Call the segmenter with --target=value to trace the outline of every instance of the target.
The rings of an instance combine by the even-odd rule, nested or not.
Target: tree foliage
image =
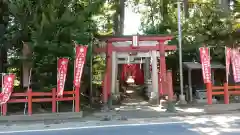
[[[68,81],[68,88],[72,88],[73,68],[74,50],[74,46],[73,41],[76,41],[80,44],[85,45],[89,45],[94,38],[93,37],[98,30],[96,20],[93,18],[103,13],[102,8],[106,2],[103,0],[95,0],[90,3],[88,0],[43,0],[39,1],[33,0],[9,0],[8,4],[10,15],[11,20],[5,36],[10,44],[12,44],[11,51],[15,57],[12,57],[11,61],[14,66],[20,69],[23,60],[21,56],[22,45],[22,41],[26,42],[30,47],[33,53],[33,57],[28,61],[32,61],[33,65],[33,80],[38,86],[40,88],[51,86],[56,84],[56,63],[58,57],[69,57],[71,61],[69,68]]]

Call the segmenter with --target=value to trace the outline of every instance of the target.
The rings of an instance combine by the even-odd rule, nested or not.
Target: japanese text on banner
[[[200,52],[200,57],[202,68],[202,72],[204,83],[211,83],[211,67],[210,62],[209,49],[206,47],[203,47],[199,48]]]
[[[69,59],[67,58],[60,58],[59,60],[58,58],[58,63],[57,72],[58,70],[57,77],[57,94],[58,96],[62,96],[63,94],[65,84],[67,72]]]
[[[80,87],[80,84],[83,70],[85,62],[87,50],[87,46],[82,46],[76,45],[75,48],[76,55],[75,57],[74,72],[74,86],[76,87]]]
[[[234,79],[234,81],[237,82],[235,83],[240,82],[240,52],[239,54],[238,50],[234,49],[232,49],[231,56],[232,67]]]
[[[0,95],[0,104],[4,104],[9,100],[13,90],[14,85],[15,75],[13,74],[7,74],[9,75],[4,75],[3,78],[3,82],[2,93]]]

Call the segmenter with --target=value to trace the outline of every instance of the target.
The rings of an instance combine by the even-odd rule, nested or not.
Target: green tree
[[[37,84],[39,88],[48,87],[56,84],[56,63],[57,57],[69,57],[71,61],[69,68],[67,87],[70,88],[72,87],[73,63],[73,58],[74,54],[73,52],[74,46],[72,40],[76,41],[80,44],[89,44],[93,37],[97,31],[97,26],[93,18],[99,14],[101,14],[101,10],[105,1],[103,0],[97,0],[90,2],[87,0],[78,1],[80,0],[44,0],[40,1],[30,0],[24,0],[20,1],[16,0],[11,0],[8,4],[12,19],[11,26],[8,31],[7,35],[9,42],[13,43],[14,47],[14,51],[16,56],[21,56],[22,45],[22,41],[26,42],[30,47],[33,53],[33,57],[28,61],[32,61],[33,65],[33,81]],[[16,64],[17,67],[20,68],[23,61],[22,57],[13,57],[11,61]],[[83,82],[89,82],[87,79]],[[89,75],[85,74],[85,78]]]

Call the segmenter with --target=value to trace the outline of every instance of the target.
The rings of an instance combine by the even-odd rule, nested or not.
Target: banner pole
[[[28,84],[27,91],[29,91],[31,80],[32,72],[32,68],[30,68],[29,75]],[[27,103],[29,102],[25,102],[24,109],[24,115],[26,115]],[[28,98],[28,96],[26,96],[26,101]]]
[[[1,80],[2,86],[2,91],[1,91],[3,94],[3,77],[5,73],[1,73],[1,77],[2,81]],[[1,104],[1,115],[3,115],[3,104]]]
[[[74,43],[74,49],[75,47],[74,52],[75,56],[74,54],[75,58],[74,56],[74,70],[73,83],[73,93],[72,97],[73,95],[72,108],[72,112],[74,112],[75,108],[75,96],[76,98],[75,93],[76,93],[75,90],[74,84],[75,86],[74,82],[75,76],[75,72],[76,58],[76,50],[77,48],[76,47],[77,45],[75,41],[73,41]]]
[[[228,52],[227,53],[228,50],[226,46],[225,47],[225,58],[226,72],[226,81],[228,84],[228,75],[229,69],[228,71],[229,67],[228,69],[229,66],[227,65],[228,63],[227,64],[228,57],[227,59],[228,54],[227,56]],[[228,66],[228,67],[227,68],[227,66]]]
[[[57,85],[56,89],[58,93],[58,81],[59,77],[58,72],[59,68],[58,70],[58,63],[59,57],[57,57]],[[59,101],[57,99],[57,105],[56,110],[58,114],[59,111]],[[58,95],[54,95],[57,96],[58,99]]]

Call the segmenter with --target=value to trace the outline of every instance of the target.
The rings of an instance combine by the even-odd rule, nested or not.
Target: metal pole
[[[93,62],[93,56],[92,58],[93,54],[93,48],[91,47],[93,47],[92,43],[93,45],[93,40],[94,40],[92,35],[91,34],[90,48],[91,49],[90,52],[90,95],[89,93],[90,101],[90,105],[94,104],[93,103],[93,82],[92,84],[93,78],[93,73],[92,75],[93,69],[93,65],[92,60]],[[92,3],[92,0],[89,0],[89,7]],[[90,22],[88,27],[91,28],[91,24]]]
[[[29,91],[31,83],[32,72],[32,68],[30,68],[29,75],[28,83],[27,92]],[[24,109],[24,115],[26,115],[26,111],[28,102],[25,102]],[[26,95],[26,100],[28,98]]]
[[[177,4],[178,12],[177,11],[178,15],[178,35],[179,51],[179,69],[180,75],[179,73],[180,77],[180,92],[181,90],[180,98],[180,102],[182,102],[182,104],[185,100],[184,94],[183,91],[183,73],[182,58],[182,39],[181,24],[181,4],[180,0],[178,0]]]
[[[1,92],[3,93],[4,92],[3,89],[3,82],[4,74],[6,73],[1,73],[1,77],[2,81],[1,84],[2,82],[2,87],[1,85],[2,89]],[[1,115],[3,115],[3,107],[1,103]]]
[[[91,78],[93,78],[92,75],[93,77],[92,72],[92,63],[93,65],[92,60],[92,55],[93,55],[92,51],[93,53],[92,48],[93,47],[92,44],[94,42],[90,41],[90,50],[91,48],[90,53],[90,96],[89,94],[90,99],[90,103],[92,106],[93,100],[92,101],[93,97],[92,99],[93,94],[93,90],[91,89],[93,89],[92,84],[93,79]],[[93,40],[92,38],[91,40]]]

